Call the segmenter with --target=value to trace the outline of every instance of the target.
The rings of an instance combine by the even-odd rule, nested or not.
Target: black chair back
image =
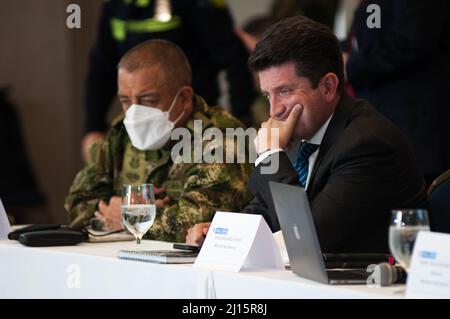
[[[432,184],[429,189],[428,193],[430,202],[430,227],[432,231],[447,233],[450,233],[450,169],[437,178]]]

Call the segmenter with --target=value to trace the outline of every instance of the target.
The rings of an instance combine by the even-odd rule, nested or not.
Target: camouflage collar
[[[195,95],[193,101],[193,108],[192,113],[190,117],[185,125],[189,130],[193,132],[194,130],[194,121],[197,120],[201,120],[202,122],[202,126],[203,130],[207,128],[212,125],[212,123],[210,119],[205,115],[209,108],[209,107],[206,102],[201,96],[197,95]]]
[[[125,114],[122,112],[114,118],[111,123],[112,127],[114,127],[119,124],[123,123],[124,117],[125,119]]]

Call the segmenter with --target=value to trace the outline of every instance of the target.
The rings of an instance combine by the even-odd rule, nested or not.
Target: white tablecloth
[[[86,243],[75,246],[36,248],[25,247],[14,241],[0,241],[0,298],[181,298],[185,299],[206,298],[354,298],[403,298],[404,285],[385,288],[373,288],[365,286],[333,286],[320,284],[298,277],[291,272],[259,269],[253,270],[245,270],[240,273],[218,271],[196,268],[191,265],[166,265],[120,260],[116,256],[119,249],[136,249],[136,242],[94,243]],[[167,249],[172,246],[168,243],[149,241],[142,241],[142,249]]]

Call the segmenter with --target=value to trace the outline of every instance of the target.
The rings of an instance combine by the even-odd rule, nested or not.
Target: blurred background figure
[[[86,83],[85,110],[85,135],[82,142],[82,151],[85,159],[90,145],[95,141],[103,138],[107,126],[106,115],[113,99],[117,93],[117,86],[115,77],[117,62],[126,51],[139,43],[152,38],[166,39],[180,46],[187,55],[193,70],[193,87],[211,105],[217,105],[220,92],[217,73],[222,70],[226,71],[231,110],[233,114],[248,125],[250,116],[249,109],[254,97],[254,91],[250,72],[247,66],[248,53],[234,32],[234,23],[227,6],[224,0],[108,0],[103,5],[97,41],[91,53],[90,66]]]
[[[336,16],[340,2],[339,0],[275,0],[271,8],[271,15],[274,21],[275,22],[291,16],[299,15],[300,14],[328,26],[333,31]]]
[[[244,24],[242,28],[236,28],[236,33],[245,45],[249,53],[253,51],[257,43],[261,38],[265,30],[274,22],[270,15],[260,15],[248,19]],[[269,117],[269,104],[267,98],[262,95],[260,91],[259,80],[257,74],[253,73],[253,84],[257,93],[250,107],[251,113],[252,126],[256,128],[261,127],[261,123],[265,122]]]
[[[450,111],[450,102],[447,96],[450,66],[450,2],[443,0],[432,1],[412,0],[405,1],[397,0],[381,0],[379,1],[362,1],[355,14],[354,22],[346,46],[347,74],[349,82],[355,91],[356,96],[369,100],[378,110],[395,124],[405,133],[412,145],[428,185],[440,174],[450,167],[450,126],[448,122]],[[369,28],[366,21],[369,16],[367,9],[368,4],[377,4],[380,9],[381,28]]]
[[[34,223],[45,222],[45,214],[41,214],[45,207],[46,199],[39,187],[37,183],[28,158],[22,136],[22,131],[18,114],[14,105],[9,99],[7,88],[0,88],[0,145],[4,151],[0,159],[0,197],[9,217],[13,223]]]

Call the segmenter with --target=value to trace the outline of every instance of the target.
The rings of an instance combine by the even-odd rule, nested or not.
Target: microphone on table
[[[407,273],[402,267],[394,265],[390,265],[389,263],[380,263],[375,266],[373,271],[373,275],[374,283],[381,286],[388,286],[401,283],[406,283]]]

